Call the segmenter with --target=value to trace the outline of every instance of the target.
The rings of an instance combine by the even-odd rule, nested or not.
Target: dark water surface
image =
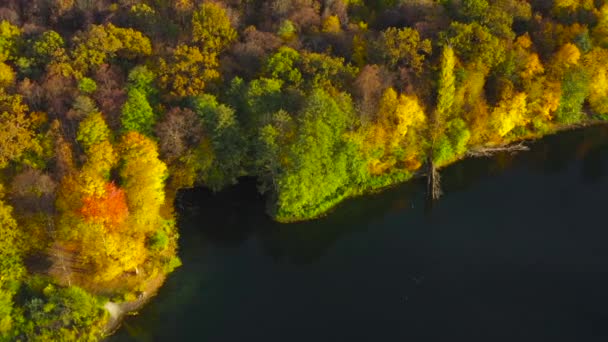
[[[515,156],[499,155],[489,159],[466,160],[442,170],[444,196],[431,211],[424,209],[424,181],[417,180],[376,194],[346,201],[327,217],[311,222],[283,225],[272,222],[264,215],[263,200],[255,194],[255,185],[250,181],[216,195],[203,190],[184,192],[181,199],[180,252],[184,265],[171,275],[159,294],[137,316],[129,317],[120,331],[109,341],[262,341],[266,342],[407,341],[608,341],[608,127],[604,126],[563,133],[532,143],[532,151]]]

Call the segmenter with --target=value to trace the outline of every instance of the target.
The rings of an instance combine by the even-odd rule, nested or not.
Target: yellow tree
[[[440,122],[447,120],[452,112],[456,90],[455,85],[454,66],[455,68],[456,58],[453,50],[449,45],[443,48],[437,97],[436,120]]]
[[[224,8],[220,4],[212,2],[206,2],[201,5],[199,9],[192,14],[192,31],[193,41],[201,44],[201,47],[204,52],[218,54],[234,41],[237,37],[237,32],[232,26]]]
[[[74,68],[77,72],[77,76],[81,76],[93,67],[98,66],[104,63],[109,59],[119,55],[124,58],[131,59],[140,56],[146,56],[151,54],[152,48],[150,40],[139,31],[129,28],[120,28],[109,23],[104,25],[92,25],[88,31],[74,38],[75,47],[72,53]]]
[[[161,59],[159,64],[159,80],[160,84],[167,92],[170,97],[183,97],[200,95],[205,88],[207,83],[218,79],[220,75],[218,71],[219,62],[216,53],[202,51],[197,47],[180,44],[173,52],[169,60]]]
[[[39,151],[40,147],[35,138],[34,123],[28,114],[28,107],[22,103],[22,99],[20,95],[10,95],[6,93],[4,89],[0,88],[0,169],[6,166],[12,160],[18,159],[25,151],[30,150]]]
[[[608,115],[608,68],[605,62],[608,58],[608,50],[600,48],[595,48],[590,53],[585,56],[584,61],[585,66],[590,70],[591,77],[588,101],[593,111],[602,115]]]
[[[122,160],[122,166],[120,170],[121,182],[126,193],[131,222],[133,229],[146,233],[152,232],[160,226],[160,209],[165,200],[164,183],[167,176],[167,167],[159,158],[156,142],[136,132],[129,132],[123,136],[120,143],[119,150]]]
[[[516,93],[510,96],[504,96],[496,108],[492,111],[491,129],[501,137],[503,137],[515,128],[515,127],[525,125],[528,121],[526,114],[527,112],[527,95],[521,91],[520,93]]]

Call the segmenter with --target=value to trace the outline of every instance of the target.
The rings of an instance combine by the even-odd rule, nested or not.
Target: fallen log
[[[523,141],[515,144],[498,146],[486,147],[482,147],[474,148],[468,151],[466,155],[470,157],[488,157],[492,156],[497,153],[506,152],[513,154],[523,151],[529,151],[529,146],[524,145]]]

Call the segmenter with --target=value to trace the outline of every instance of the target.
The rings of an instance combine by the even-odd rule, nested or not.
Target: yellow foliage
[[[117,157],[111,144],[107,139],[90,147],[87,152],[87,162],[82,169],[91,173],[95,173],[105,179],[109,177],[110,170],[113,168],[117,161]]]
[[[426,115],[416,96],[411,95],[399,94],[392,88],[388,88],[382,95],[377,113],[377,119],[368,130],[363,148],[365,153],[369,155],[382,155],[378,157],[374,157],[369,160],[368,165],[369,171],[373,174],[381,174],[396,164],[395,152],[399,150],[404,155],[403,164],[409,170],[419,167],[418,154],[420,140],[416,137],[415,131],[422,128],[426,123]]]
[[[425,123],[426,117],[423,109],[420,105],[417,97],[402,94],[398,95],[396,91],[390,86],[384,93],[380,101],[377,115],[381,126],[388,136],[388,146],[395,146],[399,144],[401,140],[408,132],[411,127],[420,127]]]
[[[151,54],[152,48],[150,40],[140,32],[130,28],[121,28],[110,24],[104,25],[92,25],[90,29],[85,33],[74,38],[76,46],[73,52],[74,65],[76,70],[82,74],[91,68],[103,64],[109,58],[113,57],[119,53],[126,58],[134,58],[140,56],[146,56]]]
[[[16,74],[10,66],[2,62],[0,62],[0,87],[6,87],[12,85],[14,82]]]
[[[519,36],[516,40],[516,46],[518,46],[524,49],[529,49],[533,44],[533,43],[528,33],[527,32],[523,35]]]
[[[322,31],[326,33],[339,33],[341,30],[341,26],[339,18],[335,15],[331,15],[324,19],[322,27]]]
[[[533,76],[544,73],[544,68],[541,62],[539,56],[535,53],[531,53],[533,54],[528,55],[527,61],[525,69],[521,72],[520,76],[524,79],[531,79]]]
[[[160,221],[159,211],[165,200],[164,183],[167,172],[167,166],[159,160],[156,143],[138,132],[128,132],[122,139],[119,150],[123,161],[123,165],[120,171],[123,187],[127,196],[127,201],[134,231],[150,232],[156,230]]]
[[[218,71],[219,62],[215,53],[202,51],[196,47],[181,44],[177,48],[168,62],[161,58],[159,72],[159,80],[162,86],[168,91],[171,96],[180,97],[200,95],[205,88],[207,82],[218,79],[220,75]]]
[[[399,101],[395,110],[396,128],[396,132],[399,137],[403,137],[407,134],[409,127],[420,127],[426,122],[426,117],[423,109],[420,105],[417,96],[410,96],[401,94],[399,97]]]
[[[492,129],[501,137],[503,137],[513,129],[518,126],[527,124],[528,120],[526,116],[527,110],[527,94],[522,92],[514,94],[512,97],[504,98],[492,112]]]
[[[592,75],[592,79],[590,83],[590,87],[589,102],[591,106],[594,111],[600,114],[608,114],[608,71],[605,67],[599,69]]]
[[[561,47],[559,51],[555,54],[553,63],[559,68],[564,68],[572,66],[577,65],[581,56],[580,50],[574,44],[568,43]]]

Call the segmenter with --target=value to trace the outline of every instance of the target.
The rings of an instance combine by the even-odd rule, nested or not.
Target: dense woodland
[[[564,127],[608,119],[608,4],[603,0],[217,0],[1,0],[0,9],[0,340],[46,341],[97,340],[103,335],[109,314],[103,310],[104,301],[131,301],[146,292],[146,288],[179,265],[173,201],[179,189],[202,185],[218,191],[245,176],[256,177],[261,192],[266,194],[268,214],[281,221],[307,220],[325,212],[342,199],[408,179],[431,163],[442,166],[463,156],[468,150],[543,135]]]

